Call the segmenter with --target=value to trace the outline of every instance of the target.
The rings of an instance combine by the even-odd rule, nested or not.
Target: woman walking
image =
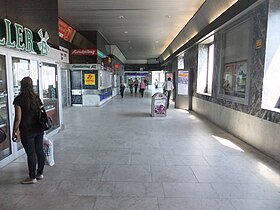
[[[145,81],[144,80],[143,78],[140,84],[140,93],[142,97],[144,96],[144,92],[146,85]]]
[[[33,88],[33,83],[31,77],[25,77],[20,81],[21,87],[21,91],[19,95],[15,98],[13,103],[15,107],[15,118],[13,126],[13,135],[12,133],[13,140],[17,140],[18,132],[20,132],[20,136],[21,142],[24,148],[27,155],[29,173],[29,177],[20,182],[23,184],[32,184],[36,183],[37,179],[39,180],[44,178],[43,175],[45,156],[43,149],[43,137],[44,133],[39,123],[38,114],[42,103],[38,95],[35,94]],[[38,165],[37,172],[36,169],[36,160],[37,158]]]

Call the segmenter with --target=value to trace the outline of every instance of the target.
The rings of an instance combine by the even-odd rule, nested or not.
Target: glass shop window
[[[57,69],[57,65],[53,64],[43,63],[42,70],[42,81],[43,101],[46,111],[48,115],[52,119],[53,123],[53,129],[47,131],[49,132],[60,126],[59,113],[58,92]]]
[[[248,67],[250,39],[250,21],[249,19],[227,30],[222,33],[222,49],[220,80],[219,96],[236,101],[242,103],[248,103]]]
[[[3,136],[1,136],[0,151],[0,161],[8,156],[12,154],[12,150],[11,145],[9,130],[9,122],[8,103],[7,83],[6,76],[6,66],[5,57],[4,55],[0,55],[0,127],[6,134],[6,138]]]
[[[12,57],[13,77],[13,89],[14,97],[15,97],[20,94],[21,85],[20,87],[20,82],[24,77],[28,76],[33,80],[33,84],[34,92],[39,95],[38,67],[38,62],[34,60],[30,60],[21,58]],[[17,150],[21,150],[23,147],[21,143],[19,141],[17,144]]]
[[[33,80],[34,92],[39,95],[39,91],[38,72],[38,62],[34,60],[30,60],[19,58],[12,57],[13,73],[13,83],[14,97],[16,97],[20,92],[20,82],[24,77],[28,76]]]
[[[212,83],[213,79],[214,61],[214,36],[211,36],[199,44],[198,53],[198,60],[197,89],[197,93],[209,95],[213,94],[212,93]]]

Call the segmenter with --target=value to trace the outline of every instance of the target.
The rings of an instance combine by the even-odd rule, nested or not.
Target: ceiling
[[[59,12],[59,16],[77,31],[99,31],[109,43],[111,45],[116,45],[127,59],[131,60],[144,59],[153,59],[158,58],[187,23],[206,0],[118,0],[58,0]]]

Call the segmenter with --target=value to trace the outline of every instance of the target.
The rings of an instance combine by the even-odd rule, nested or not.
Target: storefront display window
[[[12,60],[13,68],[13,82],[14,96],[17,96],[20,92],[20,82],[24,77],[29,76],[33,81],[34,90],[36,94],[39,94],[38,74],[38,63],[37,61],[24,59],[18,58],[14,58],[13,56]]]
[[[212,93],[213,69],[214,71],[214,36],[211,36],[199,44],[198,53],[198,65],[197,86],[197,93],[211,95]]]
[[[13,73],[13,87],[14,97],[16,97],[20,92],[20,82],[24,77],[29,76],[33,81],[33,85],[35,93],[39,95],[39,91],[38,72],[38,62],[34,60],[31,60],[13,57],[12,59]],[[21,150],[23,147],[21,143],[17,143],[17,150]]]
[[[8,108],[7,106],[8,102],[7,86],[6,73],[6,67],[5,56],[1,55],[0,56],[0,128],[5,132],[7,137],[6,138],[0,145],[0,161],[11,154],[11,142],[9,136],[10,136],[9,133],[8,125],[9,127]]]
[[[58,88],[57,79],[57,65],[53,64],[43,63],[42,70],[42,80],[43,98],[43,102],[48,115],[52,119],[53,123],[53,128],[47,131],[49,132],[53,130],[58,127],[59,127],[60,123],[59,122],[59,110],[58,95],[58,91],[57,86]]]
[[[219,96],[235,101],[246,104],[248,101],[248,82],[249,84],[248,75],[249,46],[250,36],[250,21],[249,19],[239,24],[234,27],[224,31],[222,35],[223,42],[222,49],[221,69],[220,76],[220,83]]]
[[[100,72],[100,89],[103,89],[112,87],[112,72],[103,70],[101,71]]]

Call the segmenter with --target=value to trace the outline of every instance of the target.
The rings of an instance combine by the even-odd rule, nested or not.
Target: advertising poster
[[[85,85],[95,85],[95,74],[86,74],[84,75],[85,81]]]
[[[189,76],[189,71],[178,71],[178,95],[188,95],[188,86],[189,80],[188,82]]]
[[[166,114],[166,110],[165,105],[166,99],[158,99],[156,100],[155,101],[155,106],[154,110],[155,114]]]

